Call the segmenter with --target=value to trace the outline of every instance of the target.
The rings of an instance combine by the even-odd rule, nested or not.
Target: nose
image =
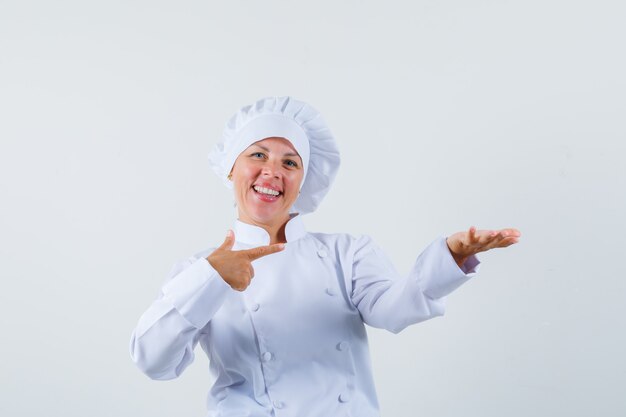
[[[273,177],[279,179],[280,179],[281,175],[282,175],[281,168],[279,164],[266,163],[263,167],[262,170],[262,175],[266,177]]]

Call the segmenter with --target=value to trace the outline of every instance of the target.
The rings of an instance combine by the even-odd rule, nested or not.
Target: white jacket
[[[177,378],[193,360],[195,346],[199,341],[210,361],[210,371],[215,380],[208,396],[208,416],[293,417],[380,416],[371,370],[365,324],[397,333],[409,325],[444,314],[444,297],[477,273],[480,262],[476,256],[470,257],[460,269],[454,261],[443,236],[436,239],[420,254],[408,276],[400,276],[388,258],[369,236],[354,237],[348,234],[311,233],[306,231],[301,216],[297,215],[288,222],[285,230],[287,243],[283,251],[253,261],[255,275],[247,289],[241,292],[232,289],[205,259],[215,248],[207,249],[175,265],[159,296],[142,316],[131,337],[130,350],[133,361],[150,378],[164,380]],[[269,236],[263,228],[236,220],[233,228],[236,240],[234,249],[245,249],[269,244]]]

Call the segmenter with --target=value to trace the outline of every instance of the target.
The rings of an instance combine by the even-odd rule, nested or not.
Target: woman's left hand
[[[521,234],[516,228],[510,228],[498,230],[477,230],[473,226],[466,232],[458,232],[448,237],[446,242],[453,257],[460,267],[470,256],[495,248],[507,247],[517,242]]]

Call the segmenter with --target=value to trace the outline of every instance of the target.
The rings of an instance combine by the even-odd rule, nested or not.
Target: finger
[[[518,238],[516,237],[510,237],[508,238],[503,240],[503,242],[502,242],[504,247],[507,247],[516,243],[518,243]]]
[[[480,245],[487,245],[492,242],[494,241],[495,236],[492,231],[487,230],[483,230],[478,235],[477,240],[477,244]]]
[[[501,247],[505,247],[506,245],[507,240],[511,238],[510,234],[508,233],[506,229],[501,229],[503,230],[498,231],[496,236],[493,240],[492,242],[494,248]]]
[[[476,245],[481,247],[482,250],[489,250],[490,248],[497,247],[498,243],[503,239],[498,230],[483,230],[478,232],[477,238]]]
[[[485,230],[481,236],[485,238],[479,240],[478,245],[481,245],[480,251],[486,251],[494,248],[499,247],[503,239],[504,239],[501,234],[501,231],[495,230]]]
[[[250,263],[249,270],[250,274],[250,278],[251,280],[254,276],[254,269],[252,265]]]
[[[521,236],[521,232],[518,230],[514,228],[505,228],[507,229],[502,229],[501,232],[505,237],[519,237]]]
[[[495,230],[491,231],[488,235],[488,242],[490,243],[494,243],[494,247],[498,245],[501,241],[507,237],[507,233],[505,229],[500,229],[502,230]]]
[[[506,240],[519,237],[519,234],[518,234],[510,229],[503,229],[500,234],[502,240]]]
[[[230,228],[227,232],[226,237],[223,243],[218,249],[225,250],[231,250],[234,245],[235,240],[234,235],[234,234]]]
[[[280,251],[284,249],[284,244],[281,243],[277,244],[258,247],[241,251],[252,261],[260,258]]]
[[[470,244],[476,241],[476,228],[473,226],[472,225],[469,229],[468,235],[469,237],[469,242]]]
[[[468,232],[469,240],[469,244],[474,245],[478,244],[482,244],[486,241],[487,242],[492,238],[487,230],[478,230],[475,226],[471,226],[469,234]]]
[[[507,247],[513,244],[518,242],[519,236],[521,236],[518,230],[514,229],[502,229],[500,230],[494,230],[487,233],[487,240],[483,243],[483,247],[478,250],[481,251],[486,251],[491,249]]]
[[[502,248],[510,246],[513,244],[518,243],[518,239],[515,237],[508,237],[500,240],[492,247],[495,248]]]
[[[513,228],[508,228],[510,229],[506,229],[510,236],[516,237],[520,237],[521,236],[521,232],[517,229]]]

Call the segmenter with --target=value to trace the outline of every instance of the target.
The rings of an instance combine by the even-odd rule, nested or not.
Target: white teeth
[[[275,196],[279,195],[279,192],[277,191],[262,187],[256,186],[254,186],[254,189],[258,192],[266,194]]]

